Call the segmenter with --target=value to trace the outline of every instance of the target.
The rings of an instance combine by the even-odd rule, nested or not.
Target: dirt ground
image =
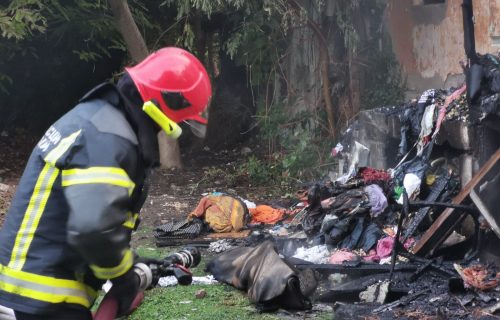
[[[251,201],[259,203],[273,201],[282,193],[279,188],[273,187],[254,186],[243,176],[237,172],[245,159],[240,152],[240,148],[227,151],[215,152],[203,150],[184,155],[183,159],[184,167],[180,169],[165,170],[159,169],[152,175],[148,197],[141,213],[142,227],[150,227],[165,223],[172,220],[182,219],[195,208],[202,196],[207,193],[218,191],[240,196]]]
[[[140,215],[141,223],[139,230],[133,237],[133,247],[150,247],[154,242],[153,231],[155,227],[169,221],[182,219],[195,208],[201,198],[204,194],[216,191],[237,195],[257,203],[285,203],[289,201],[280,197],[286,192],[278,187],[254,186],[240,169],[246,160],[241,151],[244,146],[239,146],[233,149],[215,152],[207,149],[199,149],[183,154],[183,168],[170,170],[160,169],[155,170],[151,177],[149,193]],[[36,145],[36,140],[23,136],[13,140],[8,137],[0,137],[0,202],[0,228],[3,222],[16,188],[32,149]],[[282,319],[301,319],[306,318],[305,313],[289,313],[283,311],[276,316]],[[324,312],[316,307],[313,311],[308,313],[308,318],[316,318]],[[208,252],[203,251],[206,259],[210,256]],[[161,248],[168,252],[171,248]],[[241,310],[242,315],[246,310]]]
[[[246,158],[241,152],[243,145],[230,149],[216,152],[203,148],[193,149],[183,154],[183,168],[170,170],[158,169],[153,172],[150,183],[149,195],[141,212],[141,228],[147,230],[172,220],[182,219],[195,207],[203,194],[218,191],[240,196],[251,201],[262,203],[267,202],[280,197],[283,192],[275,187],[254,186],[238,171]],[[32,149],[37,142],[37,138],[21,133],[14,136],[0,136],[0,226],[2,224],[19,180]]]
[[[12,136],[0,132],[0,226],[2,225],[11,200],[13,196],[20,177],[23,171],[32,149],[36,143],[36,140],[32,137],[22,132],[19,132]]]

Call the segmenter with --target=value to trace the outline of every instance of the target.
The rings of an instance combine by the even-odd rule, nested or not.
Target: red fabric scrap
[[[358,256],[352,252],[344,250],[340,250],[336,251],[330,256],[329,261],[330,264],[341,264],[345,261],[352,261],[357,260]]]
[[[363,257],[363,261],[368,262],[379,263],[381,259],[380,258],[377,254],[377,251],[374,249],[373,249],[369,251],[366,256]]]
[[[455,91],[450,95],[446,97],[444,104],[439,107],[439,111],[438,118],[436,122],[436,128],[432,136],[436,136],[440,129],[442,122],[444,121],[447,109],[450,104],[464,93],[465,93],[466,89],[466,84],[463,85],[463,86]]]
[[[380,170],[368,167],[364,167],[359,170],[359,174],[366,184],[368,184],[377,181],[382,181],[386,182],[390,180],[391,179],[391,175],[385,171],[384,170]]]
[[[395,238],[389,236],[378,240],[376,251],[377,255],[382,259],[389,257],[391,254],[393,249],[394,243]],[[414,238],[410,238],[403,244],[406,249],[409,249],[414,243]]]

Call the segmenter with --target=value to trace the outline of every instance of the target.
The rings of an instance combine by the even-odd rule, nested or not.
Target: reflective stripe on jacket
[[[133,263],[133,256],[129,246],[131,231],[134,227],[146,171],[140,158],[137,136],[119,107],[119,94],[115,92],[114,105],[105,99],[92,99],[79,104],[50,127],[31,154],[0,234],[0,305],[28,313],[50,312],[63,303],[78,304],[89,308],[93,303],[98,289],[105,279],[110,279],[120,276],[130,269]]]

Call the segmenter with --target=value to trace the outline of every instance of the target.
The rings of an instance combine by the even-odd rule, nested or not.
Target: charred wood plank
[[[451,233],[456,226],[465,218],[466,213],[456,210],[453,208],[448,208],[441,214],[417,243],[414,249],[415,253],[421,256],[430,256],[444,241]],[[500,149],[498,149],[482,167],[476,175],[472,178],[452,201],[453,204],[461,204],[469,195],[471,191],[494,166],[500,158]]]
[[[406,228],[402,242],[405,243],[407,239],[413,235],[421,223],[430,211],[431,206],[427,206],[419,209],[417,213],[412,220],[409,226]],[[436,201],[445,188],[449,180],[449,176],[448,175],[440,177],[433,188],[431,192],[424,201],[430,202],[428,201]],[[411,202],[410,206],[415,203],[416,202]]]
[[[317,300],[321,302],[328,303],[339,302],[337,301],[346,302],[355,302],[359,301],[359,294],[368,288],[365,286],[361,286],[359,287],[354,287],[342,289],[343,288],[334,288],[319,296]],[[395,288],[391,287],[390,292],[392,294],[400,296],[404,296],[408,294],[410,289],[406,288]]]
[[[336,273],[345,274],[353,276],[361,276],[377,274],[384,273],[389,273],[391,270],[391,265],[368,264],[364,263],[360,263],[355,265],[337,264],[294,264],[296,268],[301,269],[312,269],[319,272],[323,274],[331,274]],[[408,263],[403,263],[401,264],[396,264],[394,268],[394,272],[415,272],[422,264]]]
[[[412,274],[409,280],[411,282],[413,282],[421,276],[423,272],[431,266],[433,262],[434,261],[430,260],[428,262],[423,265]]]
[[[216,241],[212,239],[202,239],[196,238],[194,239],[156,239],[155,243],[157,247],[181,246],[184,245],[194,245],[200,247],[209,247],[210,243]]]
[[[423,267],[428,266],[425,268],[430,268],[434,271],[446,278],[454,277],[458,274],[454,270],[452,264],[448,262],[448,265],[443,265],[443,261],[439,262],[433,260],[422,258],[406,252],[401,252],[401,256],[408,258],[412,262],[417,262],[423,264],[419,269]]]
[[[213,233],[195,238],[187,239],[178,238],[180,239],[171,238],[163,239],[161,237],[156,239],[156,246],[158,247],[175,246],[193,244],[197,244],[200,246],[204,246],[208,247],[209,243],[224,239],[240,239],[248,237],[250,234],[251,230],[244,230],[239,232],[217,233]]]
[[[383,313],[384,312],[389,311],[399,306],[405,305],[421,296],[430,292],[430,289],[425,289],[418,292],[402,297],[402,298],[391,303],[385,304],[380,307],[373,310],[373,314]]]
[[[480,211],[479,209],[473,206],[465,205],[459,205],[450,203],[442,202],[438,202],[418,201],[414,201],[409,203],[410,207],[415,207],[420,208],[430,206],[435,207],[448,208],[452,208],[461,210],[473,213],[479,213]]]

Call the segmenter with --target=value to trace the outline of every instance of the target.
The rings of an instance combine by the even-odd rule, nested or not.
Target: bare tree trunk
[[[357,56],[356,53],[353,53],[352,50],[349,50],[348,55],[349,77],[349,92],[351,108],[346,120],[348,120],[357,115],[360,111],[361,99],[360,92],[361,94],[360,77],[360,69],[358,61],[356,60]]]
[[[142,61],[148,54],[148,50],[145,42],[134,20],[127,2],[126,0],[109,0],[109,3],[114,16],[117,27],[125,42],[132,59],[136,62]],[[168,138],[162,130],[158,135],[161,166],[165,168],[180,167],[182,166],[179,146],[177,140]]]
[[[353,52],[352,48],[348,48],[349,56],[348,55],[349,67],[349,75],[350,79],[349,84],[352,112],[350,117],[355,116],[359,113],[361,106],[361,93],[363,86],[362,82],[363,78],[362,73],[363,73],[363,69],[359,63],[361,58],[359,51]],[[366,24],[362,5],[358,5],[353,12],[353,19],[355,31],[358,35],[360,44],[368,43],[368,37],[366,29]],[[366,59],[370,59],[369,55]]]
[[[206,34],[202,26],[202,16],[200,10],[196,9],[195,12],[193,19],[195,36],[195,42],[197,54],[198,59],[205,65],[207,65],[206,58]]]
[[[335,139],[336,127],[335,107],[334,106],[330,94],[330,82],[328,76],[328,67],[330,58],[328,49],[328,45],[320,26],[312,20],[307,16],[307,24],[309,28],[313,31],[318,40],[318,44],[320,51],[320,69],[322,84],[322,90],[323,98],[325,105],[325,109],[327,114],[328,126],[328,130],[330,135],[332,139]],[[288,0],[288,3],[296,10],[300,12],[303,8],[296,0]]]
[[[214,59],[214,55],[213,36],[213,32],[208,32],[206,36],[207,48],[207,71],[211,78],[215,78],[216,74],[215,75]]]
[[[127,2],[126,0],[109,0],[109,3],[114,16],[117,27],[125,41],[127,48],[132,58],[135,62],[139,62],[146,58],[149,53],[145,42],[136,25]]]
[[[329,55],[327,42],[319,26],[315,23],[312,20],[308,19],[308,24],[314,32],[318,39],[319,44],[320,48],[320,69],[321,73],[322,85],[323,96],[325,104],[327,115],[330,137],[335,140],[336,128],[336,123],[334,106],[333,105],[330,94],[330,84],[328,76]]]

